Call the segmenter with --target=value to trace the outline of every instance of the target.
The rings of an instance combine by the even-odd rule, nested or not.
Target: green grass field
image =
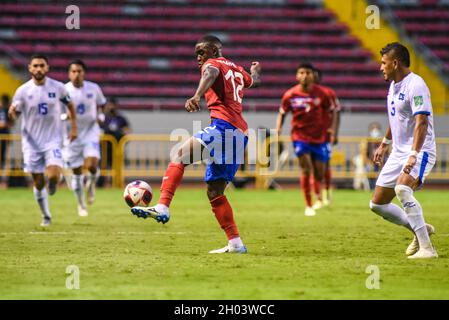
[[[172,220],[164,226],[150,219],[144,220],[132,216],[122,197],[122,190],[113,189],[99,190],[96,203],[90,209],[90,216],[84,219],[77,216],[75,198],[69,190],[60,190],[51,200],[53,224],[48,230],[39,227],[40,215],[31,190],[17,189],[0,190],[0,299],[449,299],[449,220],[447,214],[447,191],[420,191],[417,196],[424,208],[427,221],[435,225],[438,233],[432,238],[440,256],[439,260],[411,261],[406,259],[404,252],[412,237],[407,230],[388,223],[368,210],[369,193],[336,190],[332,207],[323,209],[314,217],[304,217],[303,197],[298,190],[271,191],[231,190],[227,194],[232,204],[241,235],[249,250],[248,255],[209,255],[207,251],[224,246],[227,241],[211,212],[204,189],[181,188],[171,206]],[[80,271],[80,290],[66,289],[66,268],[70,265],[77,265]],[[380,273],[380,289],[367,290],[365,283],[369,275],[365,269],[371,265],[378,266]]]

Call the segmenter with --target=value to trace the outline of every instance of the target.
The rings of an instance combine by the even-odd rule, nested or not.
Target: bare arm
[[[286,114],[287,113],[279,111],[276,122],[276,131],[278,135],[282,132],[282,128],[285,120]]]
[[[13,105],[11,105],[8,110],[8,117],[11,122],[11,127],[17,119],[20,114],[20,113],[16,111],[16,107]]]
[[[391,133],[391,129],[388,125],[384,138],[385,139],[390,141],[389,143],[385,143],[385,140],[382,142],[376,150],[373,157],[373,162],[378,165],[381,166],[383,165],[384,156],[388,149],[388,147],[391,142],[392,137]]]
[[[253,82],[251,86],[252,88],[259,87],[261,84],[260,74],[261,72],[261,67],[259,62],[252,62],[251,69],[250,67],[251,77],[253,81]]]
[[[335,108],[332,110],[332,114],[331,118],[332,120],[330,128],[327,129],[330,131],[331,140],[331,142],[333,145],[337,144],[338,139],[337,138],[337,133],[339,122],[339,113]]]
[[[185,104],[185,107],[188,112],[193,112],[201,110],[199,104],[201,98],[211,86],[212,86],[219,74],[219,70],[216,68],[211,66],[207,66],[203,72],[197,89],[193,97],[187,100]]]
[[[71,123],[71,130],[69,134],[69,138],[71,142],[72,141],[76,139],[77,135],[77,124],[75,108],[72,101],[67,104],[67,108],[69,112],[69,116]]]

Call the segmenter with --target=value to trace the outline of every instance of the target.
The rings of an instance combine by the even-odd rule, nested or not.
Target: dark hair
[[[47,64],[49,64],[48,59],[48,57],[46,55],[42,54],[33,54],[30,59],[31,62],[34,59],[41,59],[45,60]]]
[[[107,100],[107,102],[112,104],[116,106],[117,106],[118,102],[116,97],[109,97]]]
[[[206,43],[214,45],[218,47],[222,47],[223,45],[219,38],[215,36],[211,35],[205,35],[196,42],[199,43]]]
[[[298,65],[297,70],[302,69],[309,69],[313,71],[315,71],[316,70],[312,64],[308,62],[304,62],[306,63],[302,63]]]
[[[82,67],[84,71],[88,71],[87,70],[85,63],[82,60],[78,59],[74,59],[76,60],[71,61],[69,65],[68,66],[69,71],[71,66],[71,65],[76,64],[74,65],[78,65]]]
[[[381,56],[390,52],[391,51],[393,51],[393,55],[395,59],[399,60],[404,66],[409,67],[410,67],[410,55],[408,49],[403,45],[398,42],[394,42],[386,45],[380,52]]]

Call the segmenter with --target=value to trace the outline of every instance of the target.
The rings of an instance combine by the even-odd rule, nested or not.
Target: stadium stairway
[[[350,34],[346,24],[336,21],[335,15],[319,1],[296,0],[274,1],[205,0],[173,1],[112,0],[107,4],[91,0],[76,1],[81,14],[80,30],[67,30],[65,9],[71,2],[51,0],[39,2],[24,0],[19,2],[6,0],[0,3],[0,39],[6,47],[0,53],[13,52],[18,53],[9,58],[13,67],[27,77],[25,58],[36,52],[47,54],[50,59],[51,71],[49,75],[64,82],[67,78],[66,67],[70,60],[77,58],[84,59],[88,67],[88,79],[99,83],[107,96],[115,96],[128,108],[182,109],[185,101],[195,90],[199,75],[193,50],[196,40],[206,33],[213,33],[224,41],[224,55],[249,69],[251,61],[258,60],[262,64],[264,85],[260,88],[246,91],[246,108],[257,110],[277,110],[282,93],[295,84],[295,71],[299,62],[310,61],[323,70],[324,83],[334,88],[346,108],[353,110],[378,110],[383,108],[387,86],[380,75],[372,51],[363,48],[358,38]]]
[[[400,21],[406,25],[406,29],[410,32],[409,37],[414,40],[423,39],[430,44],[437,43],[442,44],[434,48],[440,52],[442,57],[449,56],[449,37],[447,33],[449,12],[446,12],[449,2],[444,5],[442,0],[380,1],[356,0],[352,1],[324,0],[325,6],[338,16],[339,21],[348,25],[353,35],[360,39],[364,47],[371,51],[377,61],[381,61],[379,52],[383,45],[396,41],[406,44],[410,49],[413,45],[405,39],[401,39],[400,33],[381,17],[379,29],[365,27],[371,13],[368,7],[371,4],[379,5],[380,11],[387,6],[391,5],[398,9],[396,13]],[[436,72],[428,63],[421,54],[417,54],[414,50],[410,50],[411,58],[411,69],[423,77],[431,90],[434,112],[438,114],[448,113],[449,108],[449,90],[448,85],[444,83],[440,72]],[[433,17],[437,19],[432,22]]]

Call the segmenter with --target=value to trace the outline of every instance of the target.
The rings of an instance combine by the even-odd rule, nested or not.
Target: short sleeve
[[[97,84],[96,87],[96,101],[97,105],[101,106],[105,105],[107,101],[106,100],[105,96],[104,96],[102,91],[101,89]]]
[[[65,105],[67,105],[71,100],[68,92],[66,86],[61,83],[59,87],[60,101]]]
[[[291,110],[291,104],[290,99],[291,97],[289,93],[288,92],[284,94],[281,101],[281,104],[279,112],[284,114],[287,113]]]
[[[25,102],[23,91],[24,93],[24,91],[22,87],[21,87],[17,89],[14,95],[12,100],[12,104],[18,112],[22,112],[22,110],[24,106],[24,100]]]
[[[421,81],[416,81],[409,92],[410,105],[412,110],[413,116],[420,114],[430,115],[432,112],[432,108],[430,94],[428,87],[422,79],[418,79]]]
[[[207,67],[212,67],[216,69],[220,70],[220,64],[216,61],[212,59],[208,59],[210,60],[207,60],[205,64],[202,67],[201,72],[202,74]]]

